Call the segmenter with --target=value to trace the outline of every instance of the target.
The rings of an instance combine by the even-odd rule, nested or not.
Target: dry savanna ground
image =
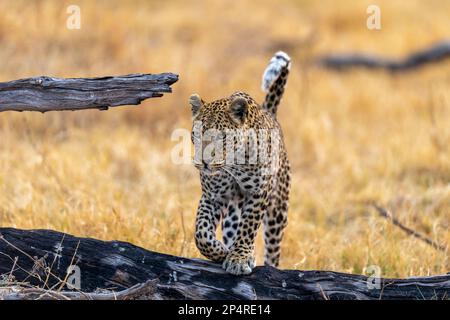
[[[76,77],[171,71],[181,75],[172,94],[145,102],[142,106],[117,108],[106,112],[90,111],[38,114],[0,113],[0,225],[21,228],[50,228],[81,236],[128,241],[152,250],[191,257],[200,257],[193,241],[195,211],[200,194],[198,174],[192,165],[177,165],[171,162],[171,133],[178,128],[190,128],[190,112],[186,98],[195,91],[207,101],[225,96],[237,90],[245,90],[261,102],[260,78],[268,60],[275,51],[283,49],[293,57],[293,69],[279,114],[292,164],[293,180],[289,222],[283,246],[281,268],[320,269],[362,273],[368,265],[378,265],[386,277],[437,274],[449,272],[448,247],[450,243],[450,60],[396,76],[380,71],[353,70],[341,73],[323,69],[313,63],[317,56],[330,52],[364,51],[398,57],[450,37],[450,2],[445,0],[420,1],[380,0],[382,29],[373,32],[366,28],[366,9],[371,1],[248,1],[11,1],[0,1],[0,81],[39,75]],[[392,212],[401,222],[445,246],[448,250],[441,252],[406,234],[366,204],[375,201]],[[67,6],[74,2],[81,7],[81,30],[66,29]],[[261,263],[262,249],[259,237],[258,258]]]

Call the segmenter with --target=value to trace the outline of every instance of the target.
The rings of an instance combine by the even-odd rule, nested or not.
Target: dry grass
[[[315,67],[311,62],[318,54],[356,50],[399,56],[450,36],[450,2],[443,0],[422,1],[378,0],[382,10],[382,31],[368,31],[365,26],[367,1],[242,1],[230,3],[226,1],[174,1],[77,1],[82,11],[82,30],[70,32],[65,27],[67,1],[0,1],[0,77],[1,81],[36,75],[81,76],[171,71],[180,74],[180,80],[174,87],[174,93],[142,105],[105,112],[93,111],[70,113],[30,114],[0,113],[0,225],[21,228],[50,228],[82,236],[129,241],[152,250],[193,257],[199,255],[193,242],[193,224],[200,191],[198,175],[193,166],[172,164],[170,154],[173,145],[169,135],[176,128],[190,128],[190,116],[186,98],[195,91],[208,101],[227,95],[236,90],[245,90],[259,100],[264,97],[259,88],[261,74],[270,56],[278,49],[285,49],[293,58],[293,70],[280,112],[294,173],[289,224],[283,248],[281,268],[324,269],[360,273],[369,265],[380,265],[384,276],[406,276],[446,273],[450,268],[448,252],[441,252],[404,233],[365,204],[374,201],[390,209],[400,221],[445,246],[450,245],[450,61],[399,76],[358,70],[337,74]]]

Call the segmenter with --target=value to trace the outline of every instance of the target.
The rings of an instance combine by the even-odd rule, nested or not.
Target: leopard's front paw
[[[234,249],[229,252],[222,266],[227,272],[236,275],[241,275],[250,274],[255,265],[255,259],[253,255],[253,250],[238,249]]]

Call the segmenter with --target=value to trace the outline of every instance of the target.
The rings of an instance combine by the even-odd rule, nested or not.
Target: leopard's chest
[[[220,173],[213,175],[201,174],[201,178],[202,188],[203,192],[207,195],[209,199],[216,203],[225,203],[237,197],[243,197],[242,192],[239,186],[233,178],[229,175],[225,173]]]

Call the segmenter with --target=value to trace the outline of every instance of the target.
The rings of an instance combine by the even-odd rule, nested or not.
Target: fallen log
[[[415,52],[402,59],[396,59],[361,53],[349,53],[325,55],[318,59],[318,64],[330,69],[343,70],[358,67],[364,67],[370,69],[384,69],[393,72],[408,71],[433,62],[438,62],[450,57],[450,41],[445,41],[432,46],[432,47]]]
[[[448,299],[450,292],[450,274],[444,275],[403,279],[378,279],[378,284],[366,276],[327,271],[280,270],[270,267],[256,267],[253,273],[247,276],[234,276],[226,273],[218,264],[199,259],[190,259],[149,251],[126,242],[114,241],[107,242],[88,238],[81,238],[50,230],[21,230],[9,228],[0,228],[0,299],[32,299],[36,298],[53,299],[211,299],[406,299]],[[76,275],[73,270],[79,270],[78,287],[72,278]]]
[[[122,76],[114,76],[91,78],[69,78],[65,79],[42,76],[0,83],[0,111],[37,111],[41,112],[71,110],[96,109],[105,110],[109,108],[124,105],[136,105],[149,98],[160,97],[165,93],[171,93],[171,85],[178,80],[178,75],[170,73],[160,74],[134,74]]]

